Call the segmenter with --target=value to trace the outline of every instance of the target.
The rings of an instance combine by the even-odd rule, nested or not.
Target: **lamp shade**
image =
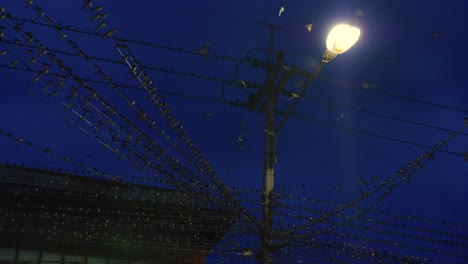
[[[326,45],[328,50],[334,52],[332,53],[340,54],[346,51],[350,48],[356,43],[359,38],[360,34],[360,30],[357,28],[349,25],[343,24],[339,24],[334,27],[329,33],[326,41]]]

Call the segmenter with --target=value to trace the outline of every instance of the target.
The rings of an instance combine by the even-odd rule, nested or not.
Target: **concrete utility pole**
[[[286,69],[284,66],[284,53],[280,51],[276,53],[277,62],[273,65],[274,47],[274,34],[275,26],[271,25],[267,25],[269,30],[269,35],[268,74],[262,88],[255,94],[250,94],[248,106],[249,111],[253,111],[260,102],[263,97],[265,97],[264,103],[259,107],[259,111],[265,111],[265,135],[264,158],[263,185],[263,191],[262,202],[263,206],[262,219],[261,242],[261,250],[258,257],[261,263],[273,263],[272,254],[277,246],[273,244],[273,224],[272,197],[274,189],[274,167],[277,162],[276,146],[277,138],[275,126],[276,106],[276,99],[278,95],[292,76],[295,70],[294,66],[285,73],[279,83],[275,84],[276,78]]]
[[[264,228],[262,236],[262,244],[261,248],[262,252],[261,257],[263,263],[272,263],[272,254],[271,249],[273,237],[272,231],[273,225],[272,201],[271,200],[274,188],[274,166],[276,162],[276,146],[275,123],[276,99],[274,91],[274,75],[275,73],[272,66],[273,60],[274,38],[274,27],[269,24],[269,45],[268,64],[269,64],[267,81],[265,83],[266,96],[265,105],[265,135],[264,158],[263,196],[262,198],[263,206],[263,211],[262,220]],[[273,83],[268,81],[273,78]]]

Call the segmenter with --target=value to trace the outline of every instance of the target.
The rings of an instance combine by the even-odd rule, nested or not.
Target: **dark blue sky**
[[[275,184],[288,192],[341,202],[349,201],[371,187],[371,179],[389,177],[428,150],[418,145],[431,146],[448,137],[448,130],[459,130],[468,114],[468,77],[466,70],[468,35],[464,27],[467,23],[465,1],[378,1],[170,1],[136,0],[104,3],[108,14],[106,30],[118,27],[116,36],[134,40],[143,40],[170,47],[198,51],[209,41],[209,54],[243,59],[249,50],[268,48],[268,29],[256,23],[271,23],[283,29],[275,32],[274,48],[286,50],[285,63],[312,72],[320,62],[328,30],[338,22],[356,22],[355,12],[359,8],[363,13],[358,22],[362,36],[355,46],[326,65],[307,93],[308,99],[302,99],[295,112],[320,123],[290,118],[280,133],[278,141],[278,163]],[[174,115],[178,117],[195,144],[213,165],[224,182],[230,186],[260,189],[262,184],[264,116],[258,113],[216,102],[211,102],[166,94],[170,92],[218,100],[222,94],[222,83],[160,71],[147,72]],[[48,147],[63,156],[67,155],[110,173],[144,175],[106,151],[94,140],[64,119],[61,105],[51,96],[38,96],[43,86],[29,81],[35,75],[1,67],[0,107],[1,129],[28,140],[43,148]],[[468,223],[467,205],[468,165],[462,155],[468,148],[468,135],[458,135],[448,145],[448,153],[438,153],[410,181],[399,186],[378,208],[462,223]],[[130,43],[133,54],[144,65],[177,72],[185,72],[227,80],[233,80],[237,63],[230,61]],[[2,136],[0,161],[51,168],[66,167],[62,159],[47,155]],[[39,4],[55,22],[91,31],[100,23],[89,21],[90,14],[81,10],[82,1],[49,1]],[[69,31],[66,39],[72,40],[89,55],[119,60],[120,56],[110,40]],[[23,31],[33,31],[49,48],[74,52],[51,28],[25,23]],[[137,82],[128,75],[128,67],[99,61],[98,65],[119,84],[136,86]],[[137,122],[136,114],[118,97],[109,85],[92,85],[120,111]],[[59,54],[78,76],[102,80],[82,58]],[[247,64],[240,64],[236,79],[262,84],[267,72]],[[4,7],[14,16],[42,22],[31,9],[25,9],[22,1],[9,1]],[[151,113],[143,91],[122,88],[128,95],[157,119],[160,113]],[[227,85],[224,89],[224,99],[246,101],[248,93]],[[267,51],[258,50],[248,53],[249,58],[267,61]],[[9,65],[15,56],[10,53],[0,58],[1,65]],[[296,91],[295,83],[302,78],[295,75],[286,88]],[[245,135],[245,149],[241,150],[237,142],[239,135]],[[284,111],[289,99],[283,96],[277,105]],[[6,19],[1,25],[12,25],[18,22]],[[373,89],[363,89],[361,84],[373,84]],[[285,6],[285,12],[278,17],[278,9]],[[313,23],[310,33],[303,25]],[[0,50],[11,47],[2,41]],[[360,184],[361,177],[368,182],[369,186]],[[50,103],[51,107],[41,102],[40,97]],[[424,124],[418,126],[401,120]],[[136,123],[142,129],[147,129],[144,124]],[[241,119],[249,125],[241,127]],[[10,40],[16,36],[5,36]]]

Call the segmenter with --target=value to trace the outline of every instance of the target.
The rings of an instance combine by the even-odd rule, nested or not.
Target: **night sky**
[[[336,23],[352,23],[361,29],[360,39],[352,48],[325,65],[294,111],[305,118],[290,117],[278,136],[278,161],[274,186],[288,193],[340,202],[350,201],[402,168],[449,137],[449,131],[459,130],[468,116],[468,79],[466,71],[468,36],[466,28],[468,3],[462,0],[446,1],[279,1],[211,1],[174,1],[136,0],[102,3],[108,15],[106,27],[100,33],[117,28],[115,35],[126,39],[151,42],[158,47],[128,42],[135,58],[142,64],[156,68],[147,72],[159,93],[223,181],[229,186],[256,189],[262,189],[264,134],[264,115],[255,111],[249,113],[245,107],[233,107],[223,102],[227,100],[246,102],[249,94],[257,91],[237,85],[241,81],[262,85],[266,77],[266,69],[235,61],[248,58],[266,61],[268,56],[268,29],[265,24],[275,24],[274,50],[284,50],[286,66],[296,65],[302,70],[313,72],[321,60],[328,32]],[[41,95],[44,84],[31,81],[36,74],[7,67],[27,48],[3,42],[19,36],[6,34],[0,41],[0,51],[8,49],[8,53],[0,57],[0,110],[1,130],[10,137],[0,137],[0,161],[52,169],[74,167],[63,160],[66,155],[111,174],[145,176],[147,172],[137,170],[111,153],[65,118],[65,108],[49,90]],[[437,153],[408,182],[403,183],[375,208],[466,224],[468,220],[468,163],[463,157],[468,150],[468,129],[464,129]],[[93,32],[100,22],[90,21],[91,13],[82,9],[82,0],[42,1],[37,3],[56,24]],[[117,109],[143,130],[150,131],[138,116],[82,58],[56,53],[78,76],[103,81],[90,84]],[[97,61],[97,65],[118,84],[127,95],[157,120],[160,116],[147,101],[145,91],[136,89],[138,82],[132,78],[126,65]],[[90,56],[121,60],[110,39],[68,31],[66,38],[72,40]],[[74,53],[73,49],[51,28],[24,22],[23,31],[32,32],[49,48]],[[26,9],[24,1],[3,1],[6,11],[15,16],[45,23],[31,8]],[[298,93],[304,78],[295,74],[285,88]],[[294,100],[280,94],[277,106],[284,111]],[[9,27],[21,21],[6,19],[0,22],[10,34],[16,32]],[[34,148],[14,141],[20,137],[33,143]],[[36,148],[53,150],[54,156],[47,155]],[[206,57],[182,51],[207,52]],[[286,9],[279,17],[278,12],[282,5]],[[311,32],[306,29],[306,24],[313,24]],[[16,67],[27,68],[20,60]],[[373,195],[368,200],[376,201],[378,197]]]

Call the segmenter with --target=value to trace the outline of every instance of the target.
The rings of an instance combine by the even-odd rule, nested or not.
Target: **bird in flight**
[[[204,119],[206,119],[213,116],[214,114],[210,112],[205,112],[204,115]]]
[[[237,140],[237,144],[238,144],[240,149],[243,150],[245,149],[245,136],[241,134],[241,135],[238,136]]]
[[[338,121],[345,118],[345,115],[348,115],[348,113],[341,113],[337,119],[337,121]]]
[[[281,6],[279,10],[279,12],[278,16],[281,16],[282,14],[283,12],[284,14],[285,8],[284,6]]]
[[[291,95],[289,99],[290,100],[296,99],[299,98],[299,94],[295,93],[291,93]]]

